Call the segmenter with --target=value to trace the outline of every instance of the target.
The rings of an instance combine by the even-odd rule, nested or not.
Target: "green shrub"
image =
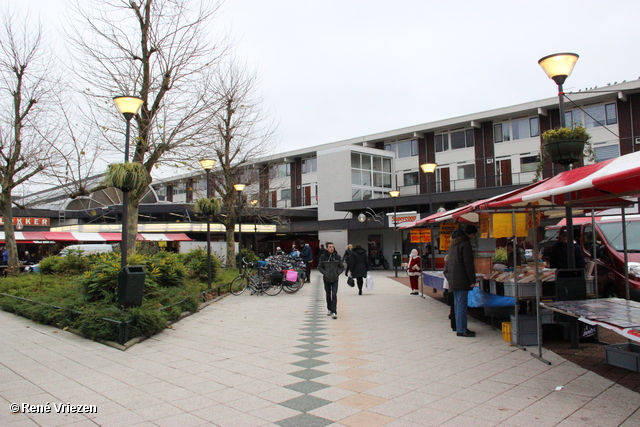
[[[207,249],[197,248],[180,255],[182,263],[186,266],[189,276],[195,279],[205,282],[207,281]],[[212,251],[211,256],[211,262],[212,280],[215,280],[220,270],[221,266],[219,258]]]
[[[496,263],[506,264],[507,258],[508,258],[507,251],[506,247],[498,247],[500,248],[496,248],[496,249],[493,256],[493,262]]]
[[[51,256],[43,259],[39,264],[41,274],[46,274],[50,275],[54,274],[61,275],[77,275],[88,271],[91,267],[91,256],[85,256],[76,251],[70,251],[68,255],[64,256]]]
[[[148,274],[153,276],[153,280],[160,286],[163,287],[182,286],[187,270],[182,261],[181,257],[177,254],[161,251],[154,256],[146,259],[142,261],[147,269]]]

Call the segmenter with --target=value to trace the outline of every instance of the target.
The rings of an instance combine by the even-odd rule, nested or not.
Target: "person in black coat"
[[[348,263],[348,268],[349,274],[352,278],[356,279],[359,291],[359,295],[362,295],[363,282],[366,277],[369,270],[369,263],[367,255],[367,252],[363,249],[361,245],[357,244],[355,248],[352,252],[349,258]]]

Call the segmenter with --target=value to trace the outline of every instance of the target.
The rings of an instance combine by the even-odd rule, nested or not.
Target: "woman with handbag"
[[[419,255],[417,249],[413,249],[410,254],[409,258],[410,258],[407,270],[410,280],[411,291],[410,295],[419,295],[419,289],[418,291],[419,281],[420,275],[422,274],[421,265],[421,260]]]
[[[366,277],[369,270],[369,263],[366,251],[362,247],[361,245],[357,244],[350,256],[348,262],[348,267],[349,275],[351,280],[356,279],[359,291],[359,295],[362,295],[363,282]]]

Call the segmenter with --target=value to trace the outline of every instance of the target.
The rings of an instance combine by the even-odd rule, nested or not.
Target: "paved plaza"
[[[327,317],[323,291],[318,272],[312,272],[312,281],[296,294],[228,296],[124,352],[48,326],[39,325],[6,312],[0,312],[0,426],[284,426],[308,427],[319,426],[405,426],[640,426],[640,395],[547,351],[543,355],[550,366],[502,340],[501,332],[470,318],[469,327],[477,332],[477,338],[456,337],[449,327],[448,307],[433,299],[410,296],[408,288],[389,277],[387,271],[374,271],[375,289],[360,296],[341,279],[337,320]],[[12,413],[11,404],[18,404],[20,413]],[[70,413],[79,409],[89,413]]]

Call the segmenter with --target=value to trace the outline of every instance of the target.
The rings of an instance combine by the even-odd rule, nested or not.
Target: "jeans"
[[[337,314],[337,301],[338,281],[332,282],[328,282],[324,281],[324,286],[326,295],[327,309],[329,312]]]
[[[454,300],[454,305],[456,328],[456,333],[462,333],[466,332],[467,328],[467,314],[468,290],[453,290]]]

